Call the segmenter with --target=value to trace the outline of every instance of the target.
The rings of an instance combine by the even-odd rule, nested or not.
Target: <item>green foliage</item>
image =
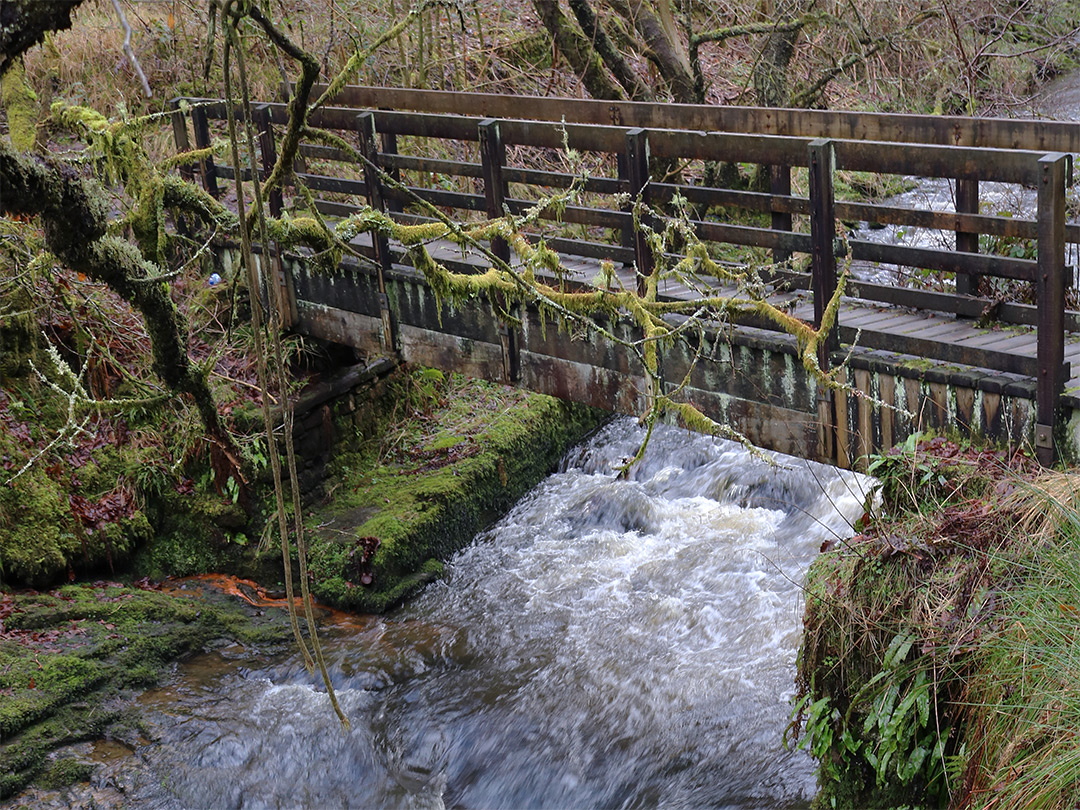
[[[803,734],[797,747],[809,751],[819,762],[819,780],[834,806],[838,795],[854,790],[862,802],[873,802],[875,806],[893,806],[891,798],[883,805],[876,804],[882,797],[902,795],[905,791],[932,807],[947,798],[945,774],[945,749],[950,730],[937,727],[932,707],[937,698],[937,685],[926,656],[909,660],[916,636],[901,634],[894,637],[885,651],[880,670],[867,681],[842,713],[828,694],[813,700],[809,691],[795,705],[795,715],[802,718]],[[857,787],[863,772],[871,773],[876,794],[869,795]]]
[[[878,480],[885,508],[894,513],[934,508],[948,495],[949,477],[934,457],[918,454],[918,444],[923,438],[921,434],[911,434],[903,443],[882,454],[871,454],[866,472]]]
[[[882,508],[890,517],[900,517],[907,514],[931,514],[957,502],[964,496],[978,496],[985,483],[978,461],[986,460],[982,451],[975,450],[971,441],[964,439],[953,441],[944,437],[932,437],[928,434],[911,434],[899,445],[882,454],[873,454],[868,458],[867,473],[876,479],[882,499]]]

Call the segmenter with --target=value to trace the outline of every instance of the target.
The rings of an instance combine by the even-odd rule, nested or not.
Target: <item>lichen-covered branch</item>
[[[166,283],[151,281],[161,275],[161,268],[146,260],[134,244],[109,234],[108,201],[99,187],[79,175],[74,169],[42,156],[18,153],[0,139],[0,186],[5,190],[0,199],[2,213],[41,217],[47,249],[64,265],[110,287],[142,314],[151,341],[153,371],[174,391],[191,397],[209,434],[229,446],[231,442],[221,424],[215,402],[204,375],[191,363],[184,340],[186,330],[183,317],[171,299]]]

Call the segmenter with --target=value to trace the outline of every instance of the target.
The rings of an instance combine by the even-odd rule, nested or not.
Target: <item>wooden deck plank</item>
[[[1035,333],[1017,334],[1011,331],[992,331],[979,334],[973,334],[957,341],[963,345],[982,348],[992,348],[1028,356],[1034,356],[1037,345],[1037,337]]]

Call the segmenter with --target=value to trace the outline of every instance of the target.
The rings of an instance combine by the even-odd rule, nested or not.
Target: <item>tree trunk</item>
[[[608,74],[599,55],[588,40],[576,29],[572,21],[565,16],[559,6],[559,0],[532,0],[533,5],[554,43],[584,85],[591,98],[607,100],[623,100],[625,96],[620,87]]]
[[[759,105],[767,107],[787,107],[790,102],[789,67],[801,29],[785,27],[768,34],[761,55],[753,71],[753,81]],[[817,0],[778,0],[771,12],[773,19],[786,20],[801,17],[813,9]]]

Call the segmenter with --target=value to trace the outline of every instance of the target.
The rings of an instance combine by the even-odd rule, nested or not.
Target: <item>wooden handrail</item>
[[[861,140],[1080,153],[1080,129],[1074,122],[882,113],[635,102],[525,96],[361,86],[347,86],[331,101],[338,107],[376,107],[491,118],[515,118],[586,124],[602,124],[653,129],[673,128],[691,130],[794,136],[840,140]]]

